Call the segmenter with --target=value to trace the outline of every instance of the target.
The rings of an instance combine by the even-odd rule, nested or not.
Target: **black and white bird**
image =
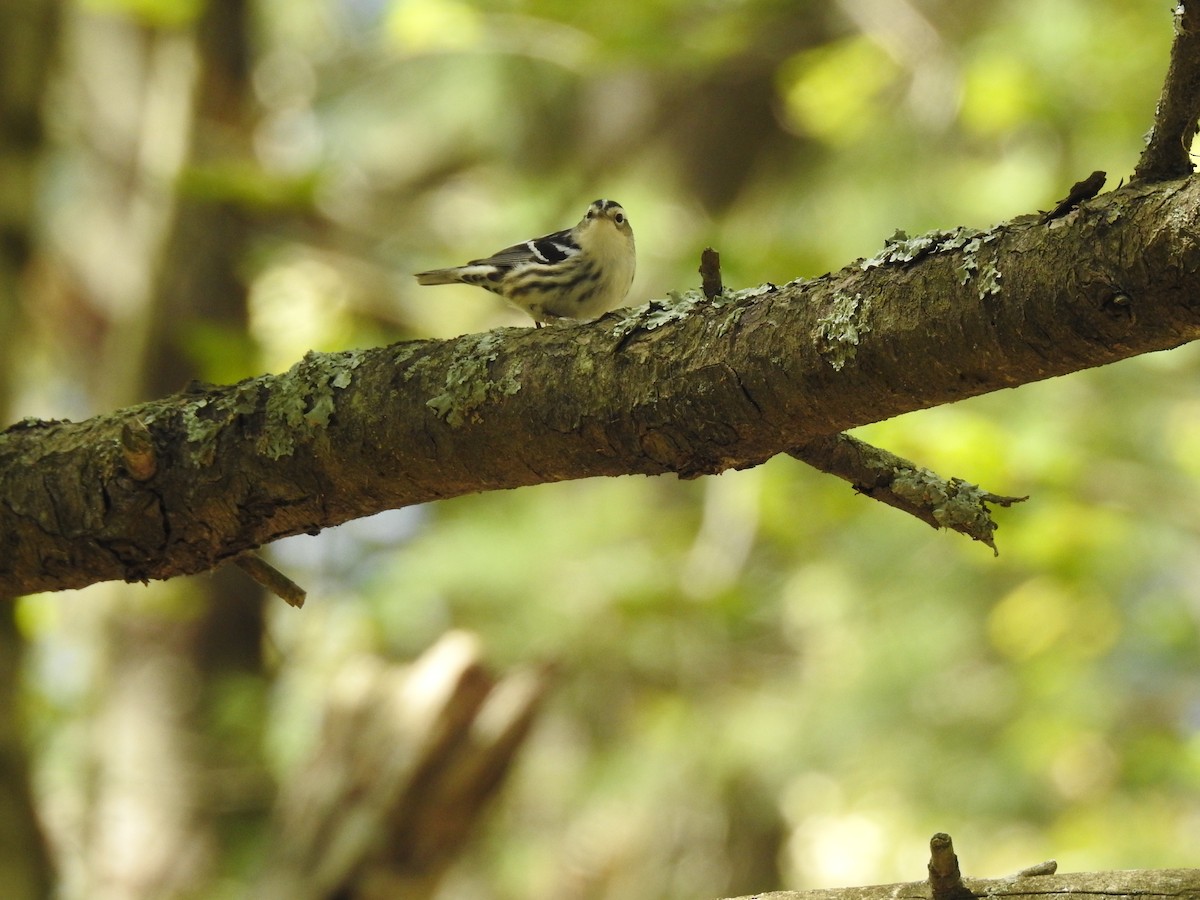
[[[421,272],[416,275],[419,285],[462,283],[484,287],[530,315],[538,326],[563,318],[584,319],[596,317],[625,299],[634,278],[636,255],[633,233],[623,207],[615,201],[602,199],[593,202],[580,222],[572,228],[517,244],[462,266]]]

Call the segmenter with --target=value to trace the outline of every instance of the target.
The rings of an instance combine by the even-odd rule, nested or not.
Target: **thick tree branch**
[[[1190,149],[1200,121],[1200,13],[1195,10],[1195,0],[1179,1],[1175,8],[1175,37],[1171,50],[1168,71],[1156,110],[1154,124],[1133,176],[1133,182],[1156,182],[1184,177],[1194,170],[1190,157]]]
[[[201,571],[282,536],[319,530],[376,511],[468,493],[600,475],[677,473],[687,477],[755,465],[818,437],[908,412],[1184,344],[1200,334],[1200,185],[1192,180],[1119,190],[1090,201],[1047,226],[1031,215],[984,233],[963,229],[891,241],[880,255],[818,279],[704,298],[700,293],[607,315],[596,322],[532,329],[505,329],[443,341],[421,341],[364,351],[309,355],[286,373],[168,398],[77,423],[25,421],[0,434],[0,595],[75,587],[106,579],[145,580]],[[134,418],[150,432],[154,461],[120,437]]]

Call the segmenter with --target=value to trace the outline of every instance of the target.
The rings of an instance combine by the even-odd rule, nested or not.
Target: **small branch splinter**
[[[1098,169],[1085,179],[1076,182],[1063,200],[1059,201],[1053,209],[1043,214],[1040,223],[1046,224],[1055,219],[1061,218],[1084,202],[1096,196],[1103,187],[1106,181],[1106,172]]]
[[[243,553],[232,561],[255,581],[295,608],[302,608],[306,599],[306,591],[258,555],[251,553]]]
[[[944,833],[936,833],[930,840],[931,857],[928,865],[929,881],[932,892],[932,900],[971,900],[975,896],[963,883],[957,856],[954,851],[951,837]]]
[[[710,246],[702,250],[699,272],[701,276],[702,290],[706,299],[713,300],[724,291],[720,266],[720,257],[718,252]]]
[[[1022,869],[1015,874],[1015,878],[1022,878],[1039,876],[1052,875],[1057,872],[1057,861],[1052,859]]]

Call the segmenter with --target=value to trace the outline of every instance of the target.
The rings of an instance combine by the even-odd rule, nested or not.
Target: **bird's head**
[[[601,199],[593,202],[580,222],[572,231],[572,235],[583,253],[598,274],[606,292],[610,295],[609,305],[623,300],[630,289],[636,268],[636,251],[634,237],[627,215],[620,204],[611,200]]]
[[[599,199],[592,203],[577,228],[579,233],[600,238],[611,237],[615,233],[632,240],[632,230],[623,207],[614,200]]]

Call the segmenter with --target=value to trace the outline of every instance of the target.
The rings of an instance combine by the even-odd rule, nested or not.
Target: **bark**
[[[1010,900],[1055,900],[1059,898],[1102,897],[1106,900],[1178,900],[1200,896],[1200,869],[1171,869],[1076,873],[995,879],[964,879],[964,884],[974,897],[1003,898]],[[756,894],[734,900],[930,900],[931,890],[928,880],[901,884],[792,892],[786,891]]]
[[[0,435],[0,595],[78,587],[106,579],[145,580],[199,572],[282,536],[311,532],[380,510],[474,492],[601,475],[677,473],[685,478],[755,465],[818,437],[908,412],[1181,345],[1200,336],[1200,181],[1185,180],[1106,193],[1046,226],[1027,216],[983,233],[965,229],[891,240],[878,256],[814,280],[766,286],[706,300],[699,292],[607,315],[595,322],[534,329],[502,329],[445,341],[418,341],[369,350],[309,355],[287,372],[220,387],[204,387],[78,423],[25,420]],[[122,452],[122,431],[148,438],[154,460]]]

